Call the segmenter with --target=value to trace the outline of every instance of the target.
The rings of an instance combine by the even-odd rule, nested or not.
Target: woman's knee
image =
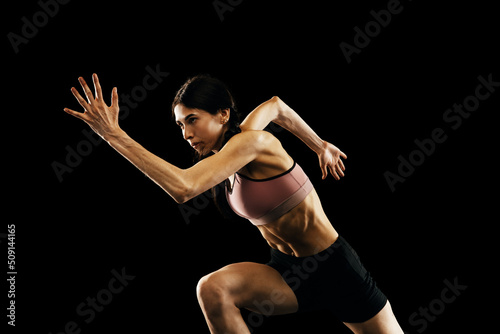
[[[215,272],[202,277],[199,281],[196,289],[198,301],[203,310],[207,312],[214,313],[221,311],[226,306],[230,304],[234,305],[229,290],[227,277],[221,273]]]

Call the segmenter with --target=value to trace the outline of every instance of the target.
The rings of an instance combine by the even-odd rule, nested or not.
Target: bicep
[[[184,170],[185,178],[190,186],[189,199],[194,197],[217,185],[229,177],[255,159],[264,146],[264,135],[259,131],[248,131],[233,136],[219,152],[199,162],[194,166]]]

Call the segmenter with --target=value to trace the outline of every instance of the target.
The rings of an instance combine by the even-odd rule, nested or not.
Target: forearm
[[[274,122],[293,134],[303,141],[310,149],[317,153],[324,147],[324,142],[306,122],[291,108],[284,102],[281,99],[277,98],[276,105],[277,113],[277,117]]]
[[[189,189],[184,178],[185,170],[179,168],[158,157],[147,150],[134,140],[128,136],[125,132],[120,130],[120,131],[105,139],[109,144],[113,148],[164,190],[179,203],[184,202]]]

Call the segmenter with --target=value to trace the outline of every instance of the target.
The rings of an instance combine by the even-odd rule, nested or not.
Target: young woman
[[[257,107],[240,125],[232,96],[222,82],[209,76],[197,76],[188,80],[178,91],[173,103],[173,115],[185,138],[200,157],[200,161],[190,168],[181,169],[152,154],[128,136],[118,125],[118,95],[116,87],[112,91],[111,106],[105,104],[98,78],[94,73],[95,97],[83,79],[79,77],[86,99],[73,87],[71,91],[84,109],[83,113],[66,108],[66,112],[84,121],[109,144],[161,187],[178,203],[182,203],[225,181],[227,203],[237,214],[250,220],[260,231],[271,247],[271,261],[265,264],[247,262],[231,264],[201,278],[197,287],[197,296],[211,333],[250,333],[239,311],[244,308],[267,315],[282,314],[323,309],[329,309],[355,333],[370,333],[399,334],[403,332],[394,316],[388,301],[360,262],[356,253],[336,231],[323,211],[318,195],[304,171],[287,153],[275,137],[262,129],[272,121],[296,135],[318,154],[324,180],[329,172],[337,179],[344,175],[344,165],[341,158],[348,158],[337,147],[320,139],[308,125],[277,96]]]

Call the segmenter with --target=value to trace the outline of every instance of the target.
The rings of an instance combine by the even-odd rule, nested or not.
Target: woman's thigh
[[[362,323],[344,323],[347,327],[351,329],[355,334],[403,334],[403,331],[400,326],[394,315],[389,301],[388,300],[383,309],[376,315],[372,318]]]
[[[294,293],[275,269],[263,264],[248,262],[242,262],[226,266],[202,278],[199,283],[198,290],[203,289],[222,289],[225,293],[238,308],[244,308],[248,310],[266,315],[273,315],[293,313],[298,310],[298,305],[296,297]]]

